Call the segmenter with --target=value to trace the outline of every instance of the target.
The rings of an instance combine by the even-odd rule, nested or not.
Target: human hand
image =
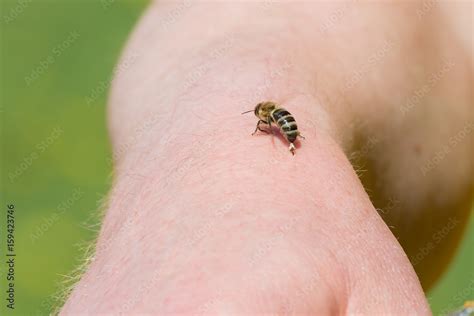
[[[439,166],[422,177],[416,174],[423,162],[469,118],[469,96],[461,94],[470,84],[459,80],[467,75],[461,50],[449,50],[451,66],[433,86],[428,96],[414,106],[405,99],[442,67],[445,52],[433,36],[435,19],[419,20],[412,4],[344,4],[342,21],[324,23],[341,4],[312,5],[206,4],[189,4],[176,11],[172,3],[152,6],[130,41],[123,62],[135,56],[132,67],[117,74],[110,102],[110,126],[116,161],[116,176],[94,259],[61,313],[188,314],[365,314],[422,315],[430,313],[420,283],[403,249],[371,202],[349,159],[375,134],[377,141],[370,146],[370,154],[359,155],[357,163],[368,167],[370,177],[361,177],[373,195],[371,199],[382,205],[392,197],[397,201],[383,217],[396,225],[398,236],[412,255],[449,216],[466,217],[472,178],[466,156],[469,146],[461,142]],[[239,114],[268,99],[279,103],[293,113],[306,140],[300,143],[293,158],[283,140],[269,135],[250,136],[257,118]],[[437,210],[430,209],[431,200],[424,197],[443,181],[451,184]],[[460,233],[447,237],[430,256],[445,257],[459,238]],[[425,273],[422,266],[433,261],[426,259],[420,263],[420,275],[427,273],[425,282],[429,285],[445,266],[441,261]],[[455,110],[447,116],[441,102],[433,104],[433,100],[458,100]],[[432,217],[431,225],[419,226]],[[442,121],[443,133],[437,132]],[[452,81],[460,82],[454,90]],[[422,23],[430,25],[420,30]]]

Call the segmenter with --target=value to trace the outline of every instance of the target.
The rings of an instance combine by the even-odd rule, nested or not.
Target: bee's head
[[[257,104],[254,110],[254,112],[255,116],[259,117],[259,112],[260,114],[261,105],[264,103],[261,103]]]
[[[257,117],[262,120],[267,121],[270,114],[275,108],[276,110],[276,104],[272,102],[261,102],[256,105],[253,111],[255,115]],[[241,113],[243,114],[247,113],[252,112],[252,110],[251,110]]]
[[[276,107],[275,103],[271,102],[262,102],[258,104],[257,104],[254,112],[257,117],[265,121],[267,120],[270,114],[275,108]]]

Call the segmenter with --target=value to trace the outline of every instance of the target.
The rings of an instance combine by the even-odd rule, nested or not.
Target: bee
[[[449,314],[447,315],[450,316],[468,316],[473,314],[474,312],[474,301],[466,301],[464,304],[463,308],[460,308],[462,309],[456,311]]]
[[[254,110],[250,110],[242,113],[243,114],[248,113],[253,111],[256,116],[259,120],[257,123],[255,131],[251,134],[254,135],[258,130],[267,133],[269,132],[267,130],[261,129],[260,124],[269,124],[269,130],[273,133],[272,127],[272,123],[275,123],[279,128],[281,133],[286,139],[290,143],[289,147],[289,151],[294,155],[295,147],[294,143],[298,137],[305,139],[298,130],[296,122],[293,116],[285,109],[278,106],[275,102],[268,101],[257,104]]]

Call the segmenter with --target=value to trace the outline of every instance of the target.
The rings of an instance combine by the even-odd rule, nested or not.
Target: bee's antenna
[[[253,110],[248,110],[250,111],[246,111],[240,114],[244,114],[255,111]]]

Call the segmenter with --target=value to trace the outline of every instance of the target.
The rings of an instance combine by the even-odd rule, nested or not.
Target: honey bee
[[[281,133],[286,139],[290,143],[289,147],[289,151],[294,155],[295,147],[294,143],[298,137],[305,139],[298,130],[296,122],[293,116],[285,109],[280,107],[276,103],[269,101],[265,101],[267,102],[262,102],[256,105],[255,109],[244,112],[242,114],[248,113],[253,111],[256,116],[259,120],[257,123],[255,131],[251,134],[254,135],[258,130],[267,133],[269,132],[267,130],[261,129],[260,124],[269,124],[269,130],[273,133],[272,127],[272,123],[275,123],[279,128]]]
[[[474,312],[474,301],[466,301],[464,304],[463,308],[460,308],[462,309],[456,311],[449,314],[447,315],[450,316],[468,316],[473,314]]]

